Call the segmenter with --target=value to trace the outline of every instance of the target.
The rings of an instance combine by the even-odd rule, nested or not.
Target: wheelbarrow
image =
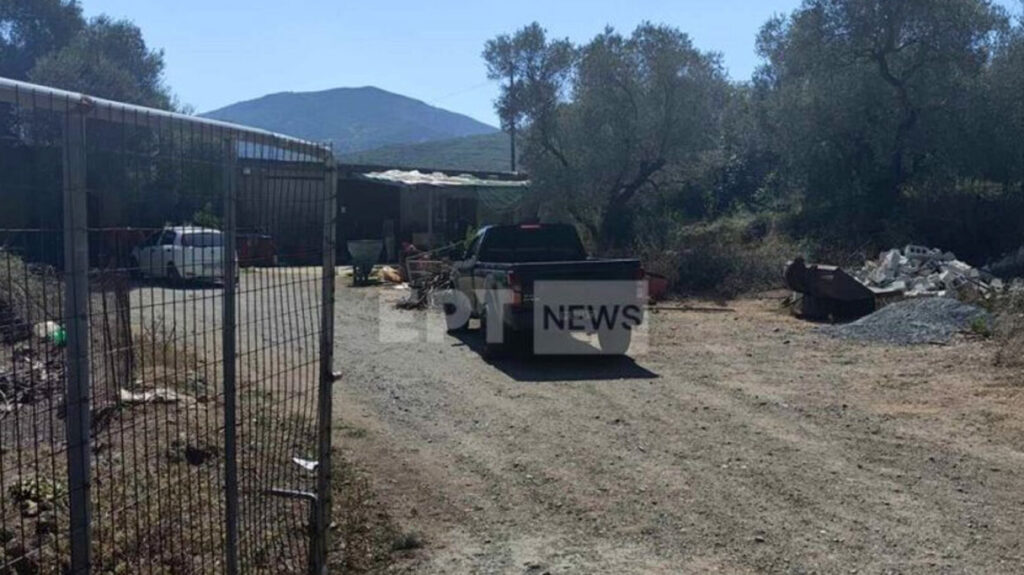
[[[375,265],[378,263],[383,246],[383,240],[352,240],[347,242],[348,251],[350,255],[353,268],[353,284],[356,286],[361,286],[369,283],[369,277]]]

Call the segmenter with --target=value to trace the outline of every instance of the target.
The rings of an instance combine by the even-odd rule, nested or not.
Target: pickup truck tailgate
[[[633,259],[612,259],[610,260],[593,260],[514,264],[512,270],[524,294],[532,294],[535,281],[611,281],[634,280],[639,279],[641,268],[639,260]]]

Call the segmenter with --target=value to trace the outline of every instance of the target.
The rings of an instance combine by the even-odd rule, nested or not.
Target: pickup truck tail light
[[[648,287],[646,281],[646,273],[642,266],[637,268],[636,277],[636,298],[639,300],[644,300],[648,298]]]
[[[511,303],[514,305],[521,305],[523,302],[522,286],[521,279],[514,271],[510,271],[508,275],[508,285],[510,290],[512,290],[512,298]]]

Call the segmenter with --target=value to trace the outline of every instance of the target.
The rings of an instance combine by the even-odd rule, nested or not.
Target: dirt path
[[[1020,374],[992,367],[989,343],[964,341],[948,347],[889,348],[834,341],[813,332],[813,327],[778,312],[776,302],[751,300],[732,303],[735,313],[662,312],[652,317],[650,353],[636,360],[546,359],[485,362],[476,351],[478,335],[403,343],[379,343],[378,312],[402,294],[392,290],[343,288],[339,291],[337,365],[345,377],[337,388],[338,443],[367,474],[401,530],[420,532],[426,544],[419,550],[396,554],[396,570],[420,573],[521,573],[890,572],[1011,573],[1024,571],[1024,386]],[[405,312],[414,326],[426,323],[425,315]]]

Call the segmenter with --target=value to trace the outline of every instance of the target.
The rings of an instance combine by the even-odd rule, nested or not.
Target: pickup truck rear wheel
[[[442,306],[445,316],[447,332],[450,333],[458,333],[468,330],[469,323],[468,319],[459,314],[455,304],[451,303],[446,303]]]
[[[598,338],[601,350],[604,354],[613,355],[625,355],[629,348],[631,343],[632,330],[627,328],[621,327],[617,329],[607,330],[602,330],[598,332]]]
[[[484,345],[482,355],[486,358],[495,358],[500,357],[505,354],[508,349],[511,342],[511,331],[506,326],[502,326],[502,342],[491,342],[488,337],[488,317],[492,315],[489,311],[489,305],[485,305],[481,310],[480,319],[480,330],[481,334],[484,339]]]

